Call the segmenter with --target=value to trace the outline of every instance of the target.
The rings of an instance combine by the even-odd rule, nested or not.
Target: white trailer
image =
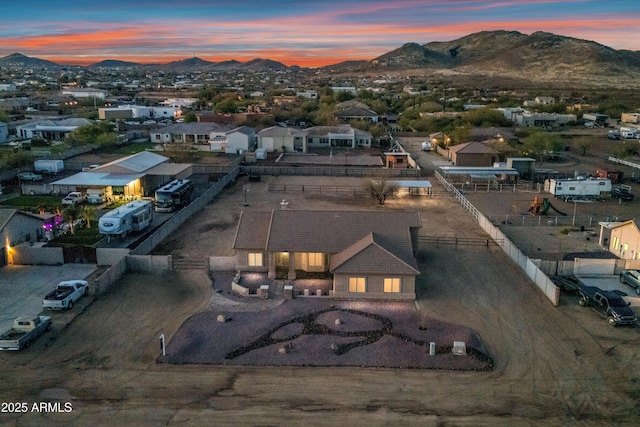
[[[64,160],[35,160],[34,163],[34,168],[36,172],[48,174],[56,174],[60,172],[64,171]]]
[[[567,179],[547,179],[545,182],[545,190],[563,200],[598,199],[611,192],[612,188],[611,180],[606,178],[571,178]]]
[[[153,222],[153,205],[151,201],[143,200],[136,200],[128,203],[104,214],[99,220],[99,232],[108,236],[118,236],[123,238],[131,232],[135,232],[143,230]]]

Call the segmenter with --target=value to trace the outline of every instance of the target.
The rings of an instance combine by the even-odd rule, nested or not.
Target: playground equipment
[[[549,209],[551,209],[557,213],[562,216],[566,216],[567,214],[561,211],[556,208],[550,203],[548,198],[545,198],[536,196],[532,202],[530,207],[528,211],[534,215],[548,215]]]

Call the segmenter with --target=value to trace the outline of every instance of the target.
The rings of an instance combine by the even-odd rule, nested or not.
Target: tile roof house
[[[284,209],[268,212],[256,212],[246,211],[241,214],[233,244],[236,255],[236,269],[240,271],[268,272],[268,277],[275,280],[278,271],[285,272],[288,280],[295,281],[298,272],[326,273],[332,276],[332,288],[330,296],[341,298],[386,299],[404,300],[415,299],[415,278],[420,273],[416,259],[418,236],[418,230],[421,226],[420,214],[416,212],[344,211],[310,211]],[[318,228],[317,224],[327,224]]]

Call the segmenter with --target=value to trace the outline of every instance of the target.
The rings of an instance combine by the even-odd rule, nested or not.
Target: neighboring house
[[[37,215],[13,209],[0,208],[0,266],[7,264],[7,258],[9,249],[20,244],[40,241],[44,239],[45,235],[43,227],[43,218]]]
[[[268,152],[279,151],[292,152],[296,151],[307,152],[306,139],[306,132],[296,128],[274,126],[261,130],[257,135],[257,142],[258,148],[265,148]]]
[[[625,259],[636,260],[640,259],[640,230],[638,221],[634,219],[611,225],[610,230],[609,251],[620,258]]]
[[[152,107],[132,105],[121,105],[117,107],[105,108],[98,108],[99,118],[103,120],[118,119],[143,118],[177,118],[181,116],[181,111],[180,107]]]
[[[353,128],[349,125],[340,125],[338,126],[316,126],[304,130],[306,137],[306,145],[309,147],[323,148],[336,147],[348,147],[352,148],[361,147],[371,148],[373,136],[368,132]]]
[[[352,106],[339,111],[335,113],[336,117],[344,122],[347,122],[353,120],[360,120],[373,123],[377,123],[379,119],[378,114],[370,109],[356,106]]]
[[[577,116],[573,114],[563,114],[541,113],[534,113],[526,111],[512,114],[512,121],[520,126],[530,126],[549,127],[553,127],[570,122],[574,122],[577,120]]]
[[[261,91],[253,91],[255,92],[251,92],[249,95],[250,98],[263,97],[265,97],[265,93]]]
[[[465,143],[452,146],[449,147],[449,157],[454,166],[492,166],[495,162],[499,161],[499,153],[483,142],[477,142],[473,142]]]
[[[40,120],[20,125],[16,127],[16,133],[19,138],[29,138],[42,139],[46,141],[58,141],[63,140],[68,137],[71,132],[80,127],[92,124],[92,121],[84,118],[69,118],[60,120]]]
[[[296,93],[296,96],[299,97],[309,99],[316,99],[318,98],[318,94],[317,91],[300,91]]]
[[[86,172],[81,172],[60,180],[53,182],[54,189],[61,194],[65,194],[71,191],[79,191],[85,193],[87,189],[92,188],[98,189],[102,188],[111,190],[107,192],[117,198],[122,198],[126,200],[136,199],[142,197],[153,197],[156,188],[174,179],[185,179],[192,175],[192,164],[170,163],[168,158],[148,151],[144,151],[105,164]]]
[[[385,164],[387,168],[392,169],[404,169],[412,167],[410,163],[411,157],[410,153],[404,152],[385,152]]]
[[[540,105],[551,105],[555,103],[555,101],[554,97],[546,96],[539,96],[535,98],[535,101]]]
[[[284,209],[268,212],[245,211],[241,214],[233,244],[236,255],[236,269],[240,271],[267,272],[269,278],[276,279],[280,270],[291,281],[296,279],[298,272],[328,273],[332,278],[332,289],[329,296],[344,298],[373,299],[394,299],[398,300],[415,299],[415,279],[420,273],[416,259],[418,236],[421,220],[419,212],[341,211],[303,211]],[[327,225],[319,228],[318,223]]]
[[[254,151],[256,147],[256,136],[254,127],[242,126],[226,132],[212,132],[210,142],[211,151],[223,151],[228,154],[235,154],[246,151]]]
[[[103,99],[107,97],[108,93],[107,91],[95,88],[73,88],[65,87],[62,91],[62,95],[67,95],[71,96],[75,98],[88,98],[92,97],[94,98]]]
[[[150,142],[155,143],[166,144],[177,143],[193,145],[209,145],[212,133],[227,132],[233,128],[223,126],[213,122],[191,122],[189,123],[179,123],[163,127],[150,132]]]

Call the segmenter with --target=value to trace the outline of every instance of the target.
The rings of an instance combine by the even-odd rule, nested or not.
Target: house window
[[[628,251],[629,250],[629,246],[628,243],[624,243],[623,245],[623,249],[624,251]]]
[[[308,253],[308,266],[313,267],[320,267],[324,265],[323,254],[324,253]]]
[[[617,250],[618,248],[619,239],[616,235],[615,237],[614,235],[613,242],[612,246],[613,250]]]
[[[263,266],[263,254],[259,252],[257,253],[249,253],[248,256],[248,266]]]
[[[366,279],[363,277],[350,277],[349,280],[349,292],[358,293],[362,293],[366,292]]]
[[[400,278],[385,278],[384,281],[384,292],[387,293],[399,293],[400,291]]]

